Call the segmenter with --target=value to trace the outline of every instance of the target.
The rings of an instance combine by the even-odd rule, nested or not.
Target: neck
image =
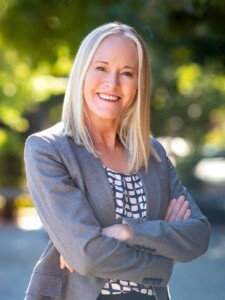
[[[89,122],[86,122],[87,125],[86,125],[92,140],[94,147],[97,149],[104,147],[104,148],[115,149],[118,144],[117,131],[118,128],[117,124],[109,123],[110,122],[97,123],[93,125]]]
[[[126,155],[123,146],[119,140],[117,135],[118,127],[115,122],[108,122],[104,120],[102,122],[86,123],[86,125],[92,140],[94,148],[98,153],[102,164],[110,168],[119,172],[126,173],[128,172],[128,163]]]
[[[99,131],[95,129],[95,130],[91,132],[91,136],[94,146],[96,149],[104,147],[112,150],[115,149],[118,144],[117,134],[118,133],[113,130],[109,130]]]

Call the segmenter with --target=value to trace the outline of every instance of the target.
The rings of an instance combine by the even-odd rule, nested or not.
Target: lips
[[[98,93],[99,98],[103,100],[112,102],[116,102],[121,98],[113,95],[111,95],[102,93]]]

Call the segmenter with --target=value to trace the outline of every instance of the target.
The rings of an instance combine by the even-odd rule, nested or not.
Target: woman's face
[[[137,92],[138,80],[138,55],[135,43],[129,38],[122,36],[113,35],[104,39],[99,46],[95,54],[87,71],[84,82],[84,91],[85,109],[88,115],[90,122],[97,125],[97,122],[113,121],[118,123],[122,115],[133,102]]]

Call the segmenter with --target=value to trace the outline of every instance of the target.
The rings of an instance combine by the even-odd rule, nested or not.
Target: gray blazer
[[[125,219],[133,231],[133,237],[128,242],[123,242],[101,235],[101,228],[115,224],[115,205],[111,189],[106,174],[100,161],[87,151],[85,147],[76,145],[72,139],[64,134],[62,122],[47,130],[30,136],[25,144],[25,161],[28,185],[31,195],[44,226],[50,237],[49,244],[35,267],[25,296],[25,300],[57,300],[96,300],[107,278],[113,278],[132,281],[142,284],[147,287],[152,286],[155,292],[157,300],[169,300],[167,285],[171,275],[174,261],[186,262],[192,260],[207,251],[210,232],[209,224],[179,179],[161,144],[154,139],[150,140],[161,158],[161,162],[157,162],[154,157],[150,157],[150,166],[148,172],[141,169],[139,174],[143,184],[147,200],[147,220]],[[192,213],[192,217],[188,220],[169,223],[162,221],[170,200],[182,194],[189,200]],[[77,272],[71,274],[67,269],[61,270],[59,262],[59,252],[65,259]],[[144,246],[137,250],[134,245]]]

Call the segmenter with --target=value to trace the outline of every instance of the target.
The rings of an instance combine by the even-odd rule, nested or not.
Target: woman
[[[25,300],[57,300],[153,299],[162,300],[169,299],[167,287],[175,261],[189,261],[204,253],[208,247],[209,233],[209,224],[181,183],[162,146],[153,138],[149,139],[149,101],[150,97],[148,56],[145,45],[135,30],[126,25],[118,23],[109,23],[95,29],[85,38],[80,47],[73,66],[65,96],[62,122],[45,131],[35,134],[28,138],[25,148],[25,160],[28,184],[31,195],[45,228],[50,236],[49,244],[35,268],[26,295]]]

